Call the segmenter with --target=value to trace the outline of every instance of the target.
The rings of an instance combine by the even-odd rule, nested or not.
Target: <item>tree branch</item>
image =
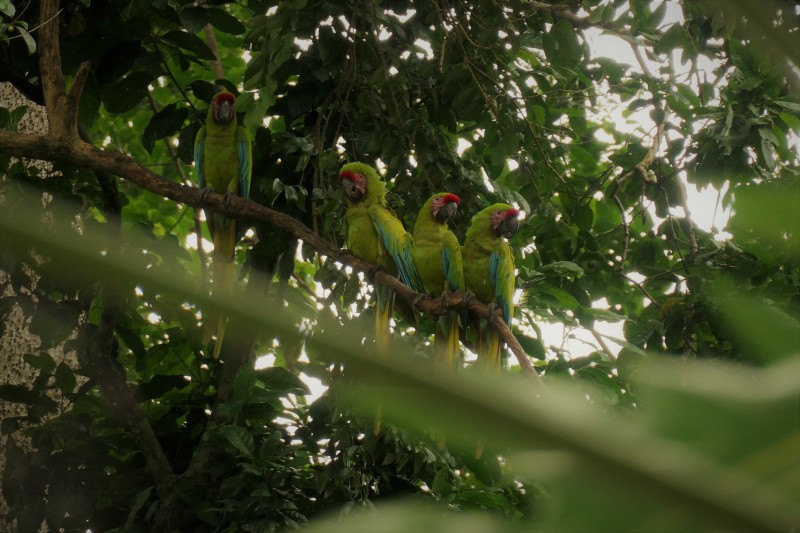
[[[334,258],[339,262],[367,274],[373,269],[373,265],[351,254],[341,253],[340,249],[313,232],[305,225],[289,216],[249,200],[232,196],[227,202],[222,195],[210,191],[202,200],[200,189],[166,180],[124,154],[104,151],[76,139],[70,140],[54,138],[50,135],[44,137],[0,131],[0,151],[19,156],[67,163],[120,177],[154,193],[184,204],[209,209],[232,218],[261,220],[282,228],[295,237],[302,240],[322,255]],[[455,294],[446,305],[438,298],[425,298],[416,305],[420,310],[432,315],[441,314],[451,309],[465,308],[476,315],[489,319],[516,357],[524,372],[531,377],[538,376],[528,356],[499,314],[490,316],[488,307],[480,301],[467,299],[463,295]],[[381,270],[373,275],[373,280],[393,290],[397,296],[413,306],[417,293],[394,277]]]
[[[234,218],[258,219],[282,228],[311,246],[317,251],[366,274],[372,271],[374,266],[351,254],[344,254],[336,247],[293,218],[246,199],[235,197],[228,199],[214,192],[201,197],[200,189],[166,180],[124,154],[104,151],[82,140],[77,133],[77,116],[80,94],[89,69],[88,63],[82,64],[68,96],[61,68],[58,31],[60,22],[54,19],[42,27],[40,64],[42,84],[50,127],[46,136],[28,135],[0,130],[0,151],[16,156],[72,164],[102,174],[118,176],[154,193],[185,204],[210,209]],[[156,438],[125,381],[117,372],[103,370],[103,356],[113,347],[113,315],[109,314],[101,327],[106,334],[94,337],[99,345],[92,349],[105,383],[102,388],[110,401],[119,403],[128,424],[132,427],[160,490],[166,491],[173,474]],[[489,320],[515,355],[524,373],[538,381],[538,376],[528,356],[498,313],[492,314],[485,304],[458,293],[445,304],[440,298],[428,298],[416,303],[419,310],[434,315],[443,313],[450,309],[464,308]],[[418,294],[385,271],[377,271],[372,279],[391,289],[409,305],[413,306]],[[51,19],[58,13],[56,0],[41,0],[41,21]]]
[[[105,308],[101,314],[101,324],[91,335],[87,351],[92,368],[105,400],[111,405],[112,410],[136,438],[149,472],[155,481],[159,496],[167,500],[171,494],[171,488],[175,478],[170,464],[166,457],[154,432],[127,383],[124,371],[115,360],[115,354],[118,349],[117,341],[114,337],[114,314],[108,306],[112,299],[106,294],[104,300]]]

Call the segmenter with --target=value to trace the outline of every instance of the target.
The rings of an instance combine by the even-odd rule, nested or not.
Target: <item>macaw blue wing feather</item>
[[[239,127],[237,131],[237,146],[239,162],[239,195],[243,198],[249,198],[250,187],[252,168],[251,143],[247,129],[243,127]]]
[[[513,284],[511,294],[508,294],[508,282],[513,273],[513,264],[503,259],[498,251],[492,251],[490,255],[490,280],[494,288],[495,296],[495,302],[500,308],[503,314],[503,319],[510,328],[511,309],[513,294]],[[510,266],[511,272],[508,271]]]
[[[198,185],[201,189],[205,188],[204,163],[204,150],[206,127],[201,127],[195,139],[194,152],[194,158],[196,171],[198,178]]]
[[[416,291],[422,291],[422,284],[416,271],[413,259],[413,239],[410,233],[406,232],[401,222],[385,207],[373,204],[369,209],[371,219],[385,249],[394,261],[397,267],[399,279]]]
[[[442,265],[446,283],[445,288],[451,292],[465,290],[465,282],[461,249],[457,239],[453,233],[448,231],[444,235],[442,245]]]

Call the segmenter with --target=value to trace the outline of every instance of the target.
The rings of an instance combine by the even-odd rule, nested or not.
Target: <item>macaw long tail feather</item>
[[[487,370],[493,373],[497,372],[501,369],[500,350],[501,345],[499,332],[489,325],[485,330],[486,344],[486,356],[485,360],[487,365]]]
[[[388,358],[390,342],[390,321],[394,304],[395,294],[385,287],[378,284],[375,287],[376,302],[375,317],[375,327],[376,349],[378,356],[382,358]],[[381,426],[382,403],[378,400],[376,403],[373,427],[373,433],[376,437],[380,432]]]
[[[434,331],[434,364],[445,373],[454,373],[458,367],[459,353],[459,341],[460,335],[457,311],[451,311],[437,319]],[[435,430],[434,434],[437,445],[439,449],[444,449],[446,442],[445,433],[440,430]]]
[[[233,290],[235,265],[234,260],[237,230],[235,221],[211,213],[209,224],[214,244],[214,251],[212,256],[213,270],[213,280],[212,291],[214,296],[228,299],[232,296]],[[219,358],[228,317],[221,312],[216,320],[210,318],[207,324],[207,332],[216,322],[216,340],[213,352],[213,358]]]
[[[500,355],[501,339],[498,331],[485,320],[481,318],[476,341],[477,339],[477,348],[478,362],[484,371],[494,374],[500,371],[501,365]],[[480,459],[484,451],[485,446],[483,441],[479,440],[476,445],[475,458]]]
[[[214,262],[214,296],[217,296],[229,298],[232,294],[234,274],[234,262],[215,257]],[[216,322],[216,339],[213,352],[213,356],[215,359],[219,358],[228,318],[224,313],[220,313]]]

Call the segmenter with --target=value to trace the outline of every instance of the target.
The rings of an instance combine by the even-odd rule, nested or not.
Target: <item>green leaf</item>
[[[52,372],[56,367],[56,362],[48,353],[44,352],[37,355],[29,354],[25,354],[23,357],[24,361],[31,366],[40,370],[46,373]]]
[[[239,20],[222,9],[210,7],[185,7],[178,13],[181,22],[190,33],[194,34],[201,30],[206,24],[210,24],[220,31],[235,35],[245,34],[246,28]]]
[[[579,229],[587,231],[591,230],[594,218],[594,212],[590,206],[584,204],[580,204],[575,209],[573,217],[574,221]]]
[[[214,8],[207,8],[207,19],[209,23],[217,29],[223,32],[234,35],[240,35],[246,33],[246,28],[239,20],[222,9]]]
[[[216,85],[204,80],[195,80],[186,87],[194,93],[195,97],[207,103],[211,102],[214,96],[218,91]]]
[[[766,165],[769,170],[774,170],[776,166],[775,155],[773,151],[773,146],[771,142],[766,139],[762,139],[761,144],[761,152],[764,159]]]
[[[591,308],[586,308],[585,311],[596,318],[600,320],[610,321],[615,322],[619,322],[624,321],[626,317],[617,313],[605,309]]]
[[[234,399],[239,400],[247,400],[251,395],[257,380],[257,375],[255,370],[249,365],[245,365],[238,371],[234,380]]]
[[[227,442],[244,455],[248,456],[252,456],[254,447],[253,435],[244,428],[237,426],[228,425],[219,427],[217,430]]]
[[[195,35],[183,31],[172,30],[163,35],[161,39],[193,53],[200,59],[207,60],[214,60],[215,56],[205,42]]]
[[[440,496],[444,495],[453,490],[453,489],[448,481],[450,477],[448,471],[443,469],[438,471],[432,482],[430,487],[433,494]]]
[[[182,375],[155,375],[148,381],[141,384],[138,391],[138,395],[144,400],[156,399],[160,398],[170,391],[186,387],[188,383]]]
[[[546,354],[544,345],[540,339],[537,339],[515,332],[516,337],[526,354],[540,360],[544,360]]]
[[[114,330],[117,335],[138,360],[144,358],[146,353],[145,347],[140,332],[126,327],[122,324],[118,324]]]
[[[41,338],[44,346],[53,346],[67,338],[77,327],[81,310],[77,301],[65,300],[58,302],[47,299],[40,301],[29,327],[30,331]]]
[[[188,115],[188,109],[184,107],[178,108],[175,103],[171,103],[153,116],[147,125],[142,135],[142,143],[148,153],[152,153],[155,141],[173,135],[181,129]]]
[[[574,276],[579,277],[583,275],[584,273],[583,269],[576,263],[569,261],[555,261],[539,268],[538,270],[543,273],[552,271],[561,277],[569,277]]]
[[[778,100],[779,101],[775,101],[775,103],[787,109],[789,109],[796,112],[800,112],[800,103],[795,102]]]
[[[110,49],[101,59],[96,70],[96,75],[97,81],[101,84],[105,84],[116,80],[125,75],[132,67],[141,54],[143,49],[141,40],[132,40],[121,44]]]
[[[153,486],[145,488],[138,493],[134,500],[125,525],[125,530],[130,530],[132,527],[136,516],[140,510],[149,499],[153,489]]]
[[[29,107],[24,105],[15,108],[10,112],[4,108],[0,108],[1,115],[0,116],[0,128],[6,129],[10,131],[17,131],[19,123],[25,115]]]
[[[182,25],[184,26],[186,30],[192,34],[194,34],[202,30],[204,26],[208,23],[206,15],[206,9],[203,7],[185,7],[178,12],[178,16]]]
[[[71,368],[66,363],[62,362],[57,366],[55,373],[55,384],[62,392],[67,393],[73,392],[76,385],[76,378]]]
[[[112,114],[123,113],[132,109],[147,96],[148,85],[152,82],[152,76],[146,72],[138,71],[130,74],[119,81],[101,87],[101,94],[103,102],[107,111]]]
[[[4,14],[6,17],[10,18],[14,17],[16,10],[14,5],[11,0],[0,0],[0,13]]]
[[[538,297],[549,302],[554,307],[562,309],[566,309],[574,311],[581,307],[580,304],[574,296],[562,289],[549,284],[538,284],[535,291]]]
[[[800,321],[769,302],[751,295],[731,290],[733,284],[729,279],[727,283],[718,283],[709,292],[709,297],[716,305],[717,313],[722,321],[724,336],[740,346],[745,356],[755,361],[776,361],[797,355],[800,336]],[[728,290],[723,289],[727,286]]]
[[[545,34],[543,41],[545,54],[550,61],[556,65],[562,67],[573,68],[581,59],[583,54],[582,48],[578,42],[575,30],[571,23],[564,19],[558,19],[552,26],[549,32]]]
[[[302,394],[303,395],[311,393],[306,384],[296,375],[287,369],[282,367],[270,367],[265,369],[257,371],[258,377],[268,390],[273,390],[282,391],[286,393]]]
[[[677,89],[679,94],[693,107],[698,108],[702,106],[700,99],[695,90],[685,84],[677,84]]]
[[[178,154],[181,160],[186,164],[191,164],[194,160],[194,145],[196,137],[200,127],[196,122],[192,122],[180,132],[179,137]]]
[[[28,50],[29,55],[32,55],[36,52],[37,46],[35,41],[29,33],[22,27],[18,25],[13,25],[12,29],[17,31],[22,38],[26,45]]]
[[[795,115],[789,113],[781,112],[779,116],[787,125],[791,129],[795,132],[800,132],[800,119]]]
[[[40,398],[38,393],[22,385],[8,384],[0,384],[0,399],[10,402],[15,403],[33,404]]]

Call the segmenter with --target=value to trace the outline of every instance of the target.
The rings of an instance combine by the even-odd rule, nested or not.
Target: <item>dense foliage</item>
[[[343,162],[358,160],[379,165],[390,185],[389,202],[410,229],[422,202],[433,192],[450,191],[463,199],[453,229],[462,240],[472,215],[493,201],[513,202],[528,215],[513,240],[520,293],[513,330],[558,398],[560,381],[576,386],[588,400],[572,421],[590,427],[613,411],[632,417],[651,407],[650,416],[637,419],[653,439],[681,441],[723,466],[739,465],[760,450],[775,449],[774,463],[742,469],[752,479],[773,484],[788,500],[800,490],[776,471],[799,472],[788,448],[797,425],[796,380],[771,398],[705,388],[670,366],[648,374],[646,361],[662,353],[687,365],[697,359],[724,360],[769,382],[771,365],[797,365],[800,306],[799,182],[798,12],[792,2],[593,0],[555,4],[533,1],[344,1],[304,0],[228,2],[62,1],[59,16],[62,68],[68,78],[87,60],[93,66],[80,100],[80,136],[105,150],[120,150],[170,180],[190,183],[193,141],[218,84],[236,93],[240,119],[254,138],[252,199],[300,221],[331,242],[343,243],[343,198],[336,175]],[[255,220],[238,253],[249,308],[260,302],[289,325],[268,330],[262,318],[242,314],[220,361],[210,359],[199,322],[207,256],[193,233],[208,234],[195,210],[116,178],[57,162],[46,172],[0,149],[0,219],[10,229],[25,221],[41,228],[39,240],[21,242],[14,230],[0,233],[0,318],[20,306],[42,345],[23,360],[39,372],[32,384],[0,384],[0,400],[25,404],[27,413],[1,422],[6,443],[3,494],[20,531],[34,530],[41,521],[67,531],[146,530],[165,525],[184,530],[270,531],[386,498],[409,496],[441,505],[434,512],[413,510],[387,514],[398,531],[412,527],[415,512],[439,525],[440,511],[486,510],[500,518],[475,528],[517,527],[538,520],[557,529],[676,527],[687,517],[659,514],[657,486],[652,501],[625,509],[595,480],[591,464],[559,486],[537,467],[552,458],[507,459],[522,447],[513,432],[537,427],[536,421],[499,435],[482,461],[472,459],[471,440],[454,438],[450,450],[437,450],[423,407],[402,396],[399,421],[376,438],[351,389],[358,376],[333,346],[360,337],[369,315],[369,285],[276,226]],[[37,3],[0,1],[0,77],[41,105]],[[101,387],[110,371],[123,375],[172,472],[170,497],[159,491],[137,428]],[[726,228],[701,229],[690,218],[687,189],[714,187],[734,213]],[[542,332],[547,322],[594,333],[594,352],[575,358],[572,343],[557,344]],[[416,333],[396,317],[419,373],[426,374],[431,318],[422,317]],[[607,58],[588,45],[601,29],[636,50],[637,66]],[[735,370],[697,366],[687,372],[732,388],[742,383]],[[436,407],[463,419],[467,436],[472,413],[454,392]],[[0,128],[14,131],[25,110],[0,107]],[[110,367],[98,367],[98,339],[109,326]],[[596,322],[623,322],[624,338],[605,339]],[[612,420],[603,434],[564,441],[591,443],[620,436]],[[60,345],[77,356],[78,366],[54,358],[50,349]],[[330,388],[308,404],[309,376]],[[572,410],[555,401],[548,412],[569,422]],[[479,387],[473,394],[489,408],[499,400]],[[641,504],[642,491],[618,494]],[[716,525],[714,513],[697,519]],[[540,441],[560,449],[559,440]]]

